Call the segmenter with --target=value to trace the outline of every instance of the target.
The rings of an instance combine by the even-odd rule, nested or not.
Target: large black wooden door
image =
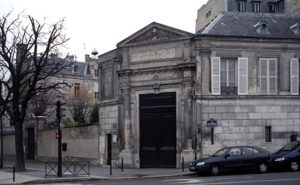
[[[140,165],[143,169],[143,167],[169,167],[171,168],[176,167],[176,93],[164,93],[162,94],[154,94],[140,95]]]
[[[34,128],[27,128],[27,159],[32,160],[34,160],[35,143],[35,137]]]

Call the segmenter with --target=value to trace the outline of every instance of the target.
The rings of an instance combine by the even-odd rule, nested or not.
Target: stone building
[[[202,155],[208,155],[223,146],[230,145],[253,145],[262,147],[271,151],[277,150],[281,146],[288,142],[292,133],[300,131],[300,124],[299,77],[300,34],[296,31],[299,27],[299,15],[262,13],[258,14],[231,12],[222,12],[212,23],[201,32],[196,34],[195,42],[197,55],[197,74],[196,85],[199,80],[199,85],[195,90],[196,104],[201,113],[201,125],[201,138],[202,144],[201,151]],[[217,120],[218,126],[214,128],[206,127],[209,118]]]
[[[265,13],[300,13],[300,1],[296,0],[210,0],[197,11],[196,29],[196,33],[197,32],[204,28],[222,12],[242,12]]]
[[[263,12],[236,11],[234,4],[240,1],[230,1],[210,0],[203,8],[199,10],[198,15],[205,15],[209,6],[219,9],[210,13],[214,17],[206,23],[197,24],[197,32],[193,34],[154,22],[143,28],[117,44],[117,49],[100,55],[98,59],[99,73],[100,160],[100,164],[108,164],[111,160],[117,161],[123,158],[125,165],[133,167],[179,167],[183,156],[187,163],[199,156],[209,155],[224,146],[239,145],[255,145],[273,151],[289,141],[292,133],[300,134],[299,68],[300,46],[300,15],[288,13],[286,9],[291,1],[269,1],[284,9],[277,13],[267,13],[267,1],[254,1],[261,2]],[[228,3],[225,10],[222,2]],[[247,5],[253,1],[244,1]],[[218,7],[212,6],[220,3]]]
[[[45,98],[50,98],[53,100],[50,100],[47,109],[50,110],[47,115],[41,116],[34,115],[35,113],[30,110],[31,105],[29,105],[29,109],[24,127],[24,136],[25,150],[27,159],[34,159],[39,153],[43,153],[42,148],[39,152],[38,139],[38,131],[47,129],[47,125],[52,124],[56,124],[56,101],[60,100],[63,104],[68,97],[80,92],[86,92],[94,97],[96,101],[98,94],[98,71],[95,59],[86,54],[85,58],[86,62],[78,62],[74,56],[66,56],[65,62],[73,63],[61,71],[56,75],[48,79],[46,83],[66,83],[69,87],[62,88],[58,90],[60,92],[52,92]],[[66,109],[63,118],[64,121],[68,120],[72,120],[72,115],[70,111],[71,107],[65,106],[63,107]],[[49,59],[52,60],[59,60],[56,55],[51,55]],[[54,135],[51,137],[54,139]]]

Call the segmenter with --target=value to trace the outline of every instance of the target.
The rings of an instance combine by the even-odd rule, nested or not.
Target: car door
[[[247,169],[254,168],[257,166],[257,159],[258,155],[257,154],[256,156],[257,152],[255,153],[253,148],[249,147],[244,147],[243,146],[242,151],[241,168]]]
[[[223,165],[224,170],[228,171],[237,170],[241,167],[241,161],[242,157],[241,152],[242,154],[242,149],[239,147],[236,147],[229,149],[227,154],[226,154],[224,158]]]

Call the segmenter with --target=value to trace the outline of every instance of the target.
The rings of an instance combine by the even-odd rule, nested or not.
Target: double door
[[[141,95],[140,98],[140,162],[140,166],[143,168],[149,167],[174,168],[176,167],[176,102],[175,93],[166,93],[162,94],[155,94]]]

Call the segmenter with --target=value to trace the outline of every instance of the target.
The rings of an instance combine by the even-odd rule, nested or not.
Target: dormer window
[[[73,71],[74,69],[74,73],[78,73],[79,69],[78,65],[75,65]]]
[[[268,29],[268,23],[265,21],[261,21],[256,24],[254,26],[255,29],[258,34],[270,34],[269,30]]]
[[[256,13],[260,12],[260,2],[258,1],[253,1],[252,4],[252,11]]]
[[[239,0],[237,1],[238,11],[241,12],[245,12],[246,10],[246,1],[244,0]]]
[[[300,33],[300,23],[297,23],[293,25],[290,27],[290,29],[295,35],[299,35]]]

